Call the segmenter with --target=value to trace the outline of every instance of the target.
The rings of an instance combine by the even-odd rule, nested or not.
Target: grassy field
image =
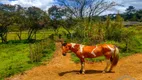
[[[24,44],[20,43],[22,44],[1,44],[0,47],[0,71],[1,69],[0,74],[0,78],[5,77],[7,77],[16,73],[21,72],[30,68],[34,66],[36,64],[30,64],[28,63],[29,59],[27,56],[28,56],[29,52],[28,44]]]
[[[31,63],[29,56],[30,56],[30,52],[29,43],[26,43],[25,41],[27,33],[23,33],[22,36],[22,41],[18,40],[18,37],[16,37],[16,33],[10,32],[12,33],[8,33],[8,43],[4,44],[5,43],[0,43],[0,80],[2,80],[6,77],[8,77],[12,75],[24,72],[26,70],[28,70],[36,66],[41,65],[43,61],[49,61],[52,57],[53,54],[52,54],[55,49],[55,45],[53,41],[49,40],[47,40],[47,45],[46,49],[44,49],[42,53],[43,55],[43,56],[40,62],[35,62]],[[45,34],[39,32],[37,35],[37,40],[43,39],[44,38],[48,36],[53,33],[49,32],[45,32],[47,33]],[[34,45],[33,42],[32,44]]]
[[[3,79],[4,77],[8,77],[15,74],[20,73],[26,70],[30,69],[35,66],[37,66],[41,64],[41,62],[36,63],[32,63],[30,62],[29,53],[29,44],[19,43],[14,44],[8,43],[10,44],[0,44],[0,79]],[[42,61],[49,61],[51,58],[53,54],[52,54],[54,50],[55,46],[54,48],[54,43],[50,43],[47,47],[48,48],[43,51],[44,56],[42,57]]]
[[[37,32],[36,36],[37,40],[39,40],[45,38],[54,33],[53,30],[47,30],[49,31],[45,30],[41,30]],[[18,35],[17,37],[17,32],[9,32],[7,38],[9,40],[19,40]],[[28,38],[28,32],[27,31],[23,31],[21,36],[23,40]]]

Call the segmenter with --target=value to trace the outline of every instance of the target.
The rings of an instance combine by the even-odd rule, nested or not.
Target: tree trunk
[[[63,27],[68,33],[70,38],[72,38],[72,36],[69,30],[63,26]]]
[[[32,34],[34,30],[35,29],[29,29],[28,34],[28,36],[27,40],[30,40],[32,36]]]
[[[22,35],[22,31],[21,31],[17,33],[17,35],[20,41],[22,40],[21,35]]]
[[[36,36],[37,30],[35,30],[34,33],[34,38],[36,41]]]
[[[7,33],[5,34],[1,34],[1,37],[2,43],[6,43],[7,41]]]

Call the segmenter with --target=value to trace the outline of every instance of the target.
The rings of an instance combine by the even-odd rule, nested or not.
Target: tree
[[[71,35],[70,29],[77,24],[77,20],[73,19],[71,17],[68,19],[64,20],[63,19],[61,24],[60,24],[68,33],[67,38],[72,38],[72,33]]]
[[[17,17],[19,16],[16,14],[19,6],[19,9],[22,7],[18,5],[14,6],[7,4],[5,5],[1,4],[0,7],[0,11],[1,9],[0,14],[0,34],[2,41],[3,42],[7,42],[7,35],[9,28],[10,25],[14,24],[16,19],[18,19],[17,21],[19,22],[19,20]]]
[[[36,7],[34,7],[24,8],[19,5],[13,5],[15,6],[10,5],[6,5],[0,4],[0,36],[2,40],[2,42],[6,42],[7,41],[6,37],[8,32],[8,30],[15,31],[20,41],[21,39],[21,35],[23,30],[28,30],[28,35],[27,39],[29,40],[33,38],[33,36],[36,40],[36,34],[38,30],[43,28],[48,24],[49,20],[49,15],[48,17],[47,13],[40,9]]]
[[[61,17],[63,17],[65,13],[63,12],[65,12],[63,8],[62,10],[62,8],[55,5],[53,6],[48,9],[48,13],[51,19],[55,19],[58,20],[63,18]]]
[[[58,31],[58,28],[61,27],[65,29],[68,33],[68,38],[72,37],[71,36],[71,32],[69,30],[74,24],[75,26],[76,21],[75,23],[74,19],[71,19],[73,18],[67,15],[69,12],[70,11],[65,8],[59,6],[53,5],[55,6],[50,7],[48,11],[48,13],[51,19],[50,22],[51,20],[50,25],[50,27],[51,25],[57,35]]]
[[[27,25],[26,21],[27,21],[24,13],[25,13],[24,7],[23,9],[20,5],[16,5],[18,6],[15,6],[15,11],[13,17],[13,24],[10,29],[13,31],[15,31],[17,36],[18,36],[19,40],[22,40],[21,34],[22,36],[22,31],[26,30],[26,23]]]
[[[80,18],[81,19],[85,19],[83,18],[88,17],[89,21],[90,21],[93,16],[95,16],[99,15],[108,9],[116,5],[115,2],[109,2],[111,3],[104,1],[106,0],[54,0],[57,1],[58,4],[64,8],[67,8],[65,9],[69,10],[70,13],[72,17]]]
[[[136,12],[136,10],[134,6],[129,6],[126,10],[127,15],[128,14],[132,14]]]
[[[58,27],[62,25],[60,25],[63,15],[64,17],[63,9],[59,7],[58,7],[55,5],[53,6],[48,9],[48,13],[51,19],[50,22],[50,26],[51,26],[57,35],[58,32]]]
[[[12,24],[12,20],[13,22],[11,15],[12,17],[12,14],[5,11],[6,12],[0,11],[0,36],[3,43],[6,42],[7,42],[7,36],[8,30],[8,26]]]
[[[136,20],[134,19],[136,10],[134,6],[129,6],[126,10],[125,17],[126,15],[125,20]]]
[[[137,21],[142,21],[142,10],[138,10],[136,13]]]
[[[36,40],[36,34],[38,30],[43,28],[44,26],[44,24],[48,23],[46,22],[48,17],[46,13],[42,10],[36,7],[29,7],[25,14],[26,14],[28,20],[25,22],[27,22],[28,30],[28,36],[27,40],[33,39],[32,38],[34,35],[35,37]]]

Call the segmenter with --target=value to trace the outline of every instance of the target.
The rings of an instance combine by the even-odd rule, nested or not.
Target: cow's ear
[[[63,45],[61,46],[66,46],[68,44],[65,42],[61,44]]]

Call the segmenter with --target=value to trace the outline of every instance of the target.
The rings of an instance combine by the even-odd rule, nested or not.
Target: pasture
[[[38,66],[42,64],[43,64],[43,62],[49,61],[52,57],[53,54],[51,53],[53,52],[55,47],[54,46],[54,42],[49,39],[50,40],[46,40],[46,48],[43,50],[42,50],[41,54],[43,54],[41,61],[37,62],[31,62],[30,48],[29,45],[30,44],[35,47],[32,48],[35,48],[36,46],[36,44],[34,43],[29,43],[25,40],[27,36],[26,37],[27,33],[25,31],[22,35],[22,40],[18,40],[17,36],[16,38],[16,33],[12,32],[9,32],[8,35],[8,42],[6,43],[0,43],[0,79],[2,79],[6,77],[8,77],[15,74],[22,73],[26,70],[28,70],[36,66]],[[50,32],[43,35],[43,33],[38,33],[37,36],[38,37],[36,43],[39,43],[41,39],[42,39],[50,35],[51,32],[49,31],[47,32]],[[38,46],[40,46],[39,44]]]

